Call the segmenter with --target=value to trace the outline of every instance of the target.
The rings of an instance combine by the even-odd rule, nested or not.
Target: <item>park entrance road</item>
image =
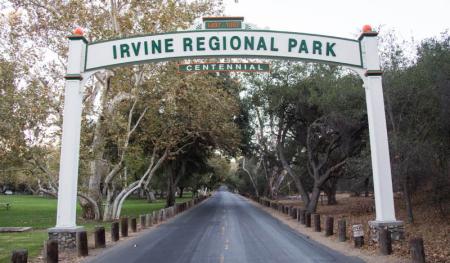
[[[350,263],[363,261],[357,258],[345,256],[313,241],[299,234],[265,212],[255,207],[243,198],[227,191],[218,191],[216,194],[196,207],[182,214],[153,230],[144,233],[133,239],[106,250],[101,254],[89,261],[93,263],[130,263],[134,262],[163,263],[284,263],[335,262]]]

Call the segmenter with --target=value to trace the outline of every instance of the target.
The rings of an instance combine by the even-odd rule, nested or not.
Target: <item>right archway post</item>
[[[382,83],[382,71],[380,67],[380,61],[378,53],[378,43],[377,32],[363,32],[360,37],[362,58],[365,71],[363,78],[365,91],[369,129],[374,192],[376,215],[376,220],[368,222],[371,229],[372,239],[378,240],[378,231],[380,227],[387,227],[392,231],[394,239],[401,238],[403,230],[402,228],[403,222],[396,219],[395,214],[394,200],[390,160],[388,139]]]

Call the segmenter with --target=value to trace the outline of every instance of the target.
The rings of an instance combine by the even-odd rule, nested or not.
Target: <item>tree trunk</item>
[[[307,206],[307,211],[310,213],[315,213],[317,208],[317,206],[319,199],[321,191],[319,187],[316,185],[314,185],[313,191],[311,197],[308,207]]]
[[[300,178],[296,175],[287,162],[284,155],[283,150],[281,146],[278,147],[278,154],[284,169],[286,170],[293,180],[296,186],[296,187],[300,194],[303,202],[304,202],[306,208],[308,206],[310,201],[309,196],[303,185],[303,184]]]
[[[154,203],[152,202],[156,201],[155,193],[154,191],[150,189],[151,190],[145,190],[147,202],[150,203]]]
[[[327,196],[327,205],[336,205],[337,203],[336,196],[337,180],[334,179],[336,178],[333,178],[329,180],[325,184],[324,191]]]
[[[179,187],[180,191],[179,194],[179,198],[183,198],[183,195],[184,187]]]
[[[411,201],[410,191],[408,182],[409,180],[409,176],[408,178],[407,174],[403,181],[403,193],[405,201],[406,208],[408,217],[408,221],[409,223],[413,223],[414,222],[413,211]]]
[[[174,176],[175,171],[174,170],[175,162],[172,162],[172,164],[168,164],[168,169],[166,169],[167,173],[167,190],[166,203],[166,207],[169,207],[174,205],[176,201],[176,189],[175,174]]]
[[[365,197],[368,197],[369,195],[369,177],[367,177],[364,181]]]
[[[95,214],[94,209],[91,203],[88,202],[82,199],[79,199],[79,203],[82,210],[81,212],[81,216],[83,219],[94,220],[95,218]]]

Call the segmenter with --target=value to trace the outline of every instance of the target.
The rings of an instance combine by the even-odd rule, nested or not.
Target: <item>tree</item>
[[[319,198],[321,190],[324,189],[325,184],[333,178],[337,178],[346,162],[349,157],[359,153],[361,149],[364,145],[361,139],[363,133],[367,127],[367,123],[365,121],[361,123],[353,121],[337,115],[325,116],[317,120],[308,128],[307,143],[308,167],[308,171],[314,182],[311,199],[307,207],[308,211],[315,212]],[[335,191],[335,185],[328,185],[329,191]]]

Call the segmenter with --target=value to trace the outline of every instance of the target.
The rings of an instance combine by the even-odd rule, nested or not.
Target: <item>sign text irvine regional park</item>
[[[218,31],[209,30],[205,31],[183,31],[157,35],[139,36],[128,38],[88,43],[85,70],[87,71],[99,68],[112,67],[128,63],[132,63],[189,58],[228,57],[242,57],[275,58],[320,61],[343,64],[356,67],[362,67],[360,47],[359,41],[355,40],[307,34],[259,30],[230,30]]]

